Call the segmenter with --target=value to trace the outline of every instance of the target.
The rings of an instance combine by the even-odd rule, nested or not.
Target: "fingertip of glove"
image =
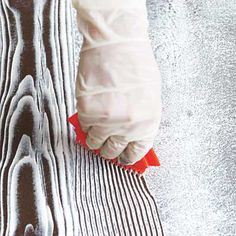
[[[108,152],[107,151],[104,147],[102,149],[101,147],[100,154],[101,156],[109,160],[116,158],[115,157],[115,156]]]
[[[121,153],[123,154],[120,154],[120,155],[117,159],[118,164],[127,165],[131,165],[134,163],[130,161],[125,154]]]
[[[99,148],[98,144],[94,142],[94,140],[87,135],[86,139],[86,143],[89,148],[92,149],[98,149]]]

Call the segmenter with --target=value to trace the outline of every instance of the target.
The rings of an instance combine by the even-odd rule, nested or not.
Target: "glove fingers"
[[[82,121],[80,117],[79,117],[78,121],[83,132],[87,133],[91,127],[92,126],[87,125]]]
[[[116,128],[112,127],[94,126],[96,125],[92,126],[91,127],[88,131],[86,139],[86,142],[89,148],[92,149],[97,149],[101,148],[106,141],[116,130]]]
[[[125,137],[122,136],[114,135],[108,138],[108,139],[102,147],[100,152],[101,156],[102,156],[108,159],[113,159],[121,154],[126,147],[127,147],[128,143],[128,141],[123,138]]]
[[[138,161],[142,159],[152,147],[153,145],[153,141],[147,140],[143,140],[145,141],[136,141],[130,142],[126,148],[120,155],[118,158],[118,163],[128,165],[126,164],[130,165],[134,164]]]

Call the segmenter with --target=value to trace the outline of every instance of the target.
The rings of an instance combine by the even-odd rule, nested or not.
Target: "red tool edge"
[[[139,161],[132,165],[123,165],[118,163],[116,158],[108,161],[110,161],[114,164],[123,168],[127,170],[132,170],[140,174],[143,174],[148,167],[151,166],[160,166],[160,162],[153,148],[151,148],[145,156],[140,160]],[[76,134],[76,143],[78,143],[82,145],[85,148],[89,150],[91,149],[89,149],[86,143],[86,133],[81,129],[78,118],[78,113],[75,113],[75,114],[69,117],[68,120],[74,127]],[[97,150],[91,150],[92,151],[97,154],[100,154],[100,149],[95,149]],[[107,160],[109,160],[105,158],[106,157],[102,157],[104,158]]]

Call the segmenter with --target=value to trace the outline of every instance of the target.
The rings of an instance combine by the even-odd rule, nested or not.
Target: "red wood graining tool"
[[[127,170],[132,170],[139,173],[139,174],[143,174],[147,167],[152,166],[160,166],[160,163],[158,157],[154,151],[152,147],[147,154],[139,161],[132,165],[123,165],[118,163],[116,158],[108,161],[110,161],[116,165],[117,165]],[[74,127],[76,134],[76,143],[78,143],[80,144],[87,149],[90,150],[86,143],[86,133],[82,131],[78,119],[78,113],[75,113],[75,114],[68,118],[68,120]],[[95,149],[97,150],[91,150],[92,151],[97,154],[101,153],[100,152],[100,149]],[[109,160],[105,158],[106,157],[102,157],[104,158],[107,160]]]

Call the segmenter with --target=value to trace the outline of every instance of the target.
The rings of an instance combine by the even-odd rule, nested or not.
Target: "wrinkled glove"
[[[153,142],[159,128],[161,117],[161,80],[160,73],[153,54],[148,34],[148,24],[146,6],[146,2],[142,0],[100,0],[96,2],[95,0],[72,0],[73,5],[77,11],[77,21],[79,30],[83,36],[83,42],[80,54],[80,59],[77,76],[76,85],[77,110],[79,115],[79,122],[83,131],[87,133],[86,143],[90,149],[100,149],[100,154],[107,159],[112,159],[118,156],[118,162],[122,164],[133,164],[143,158],[148,151],[153,147]]]

